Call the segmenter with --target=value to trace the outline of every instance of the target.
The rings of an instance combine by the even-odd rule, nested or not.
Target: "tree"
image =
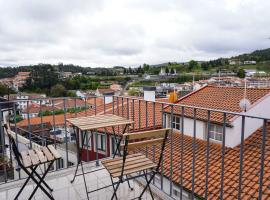
[[[132,96],[138,96],[140,93],[140,91],[136,89],[129,89],[128,92],[129,95]]]
[[[170,74],[174,74],[174,69],[172,67],[170,70]]]
[[[194,71],[200,69],[200,66],[198,62],[193,60],[192,60],[190,61],[189,62],[188,67],[189,71]]]
[[[8,94],[9,90],[8,92],[8,87],[4,85],[0,84],[0,96],[4,96],[4,95]]]
[[[169,68],[167,67],[166,66],[165,71],[166,75],[170,74],[169,73]]]
[[[67,91],[65,87],[61,84],[57,84],[51,88],[50,95],[53,97],[63,97],[67,95]]]
[[[237,76],[240,78],[245,78],[246,75],[244,69],[240,68],[237,73]]]
[[[144,72],[148,72],[150,67],[148,64],[143,64],[143,70]]]

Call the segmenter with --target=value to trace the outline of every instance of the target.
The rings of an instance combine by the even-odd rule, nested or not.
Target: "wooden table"
[[[85,144],[85,140],[87,133],[87,131],[91,131],[91,134],[94,130],[96,133],[95,141],[96,147],[96,156],[97,158],[96,163],[97,167],[99,165],[98,156],[98,152],[97,147],[98,143],[97,138],[97,129],[111,127],[115,141],[118,141],[117,142],[116,150],[112,153],[114,158],[118,151],[119,155],[120,153],[120,147],[122,136],[125,132],[128,126],[132,125],[134,121],[122,117],[111,114],[105,114],[103,115],[98,115],[83,117],[73,118],[67,119],[67,123],[68,121],[73,127],[76,137],[76,143],[78,155],[78,161],[73,180],[70,182],[73,183],[74,181],[76,176],[83,175],[85,184],[85,188],[88,196],[87,188],[85,178],[85,173],[83,168],[82,159],[82,149],[84,148]],[[117,133],[120,138],[117,140],[117,136],[115,130],[116,125],[117,126],[124,126],[124,127],[121,133]],[[77,175],[78,167],[81,164],[82,174]],[[80,149],[79,134],[81,134],[81,142],[82,146]],[[88,137],[87,140],[87,146],[89,142],[89,141]],[[89,172],[86,173],[88,173],[95,172],[93,171]]]

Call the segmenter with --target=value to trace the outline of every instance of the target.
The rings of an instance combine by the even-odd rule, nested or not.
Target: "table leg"
[[[75,180],[75,178],[77,175],[79,165],[81,164],[82,167],[82,150],[84,146],[84,143],[86,134],[83,134],[83,131],[81,131],[82,144],[82,148],[80,148],[79,139],[80,138],[76,135],[79,134],[79,132],[76,133],[78,134],[75,134],[76,140],[77,152],[77,156],[78,160],[74,176],[72,180],[71,181],[72,184]]]

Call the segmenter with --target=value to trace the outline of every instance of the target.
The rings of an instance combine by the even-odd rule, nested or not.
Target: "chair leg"
[[[147,188],[147,186],[148,188],[150,184],[154,177],[156,173],[157,172],[153,172],[153,174],[147,182],[147,183],[139,197],[139,199],[141,199],[143,195]],[[153,198],[153,197],[152,196],[152,198]]]
[[[131,190],[134,190],[133,186],[132,188],[129,181],[130,180],[127,180],[127,181],[128,185]],[[126,174],[126,178],[128,179],[128,177]]]
[[[20,190],[17,194],[15,198],[13,199],[18,199],[19,196],[28,182],[29,182],[30,178],[33,176],[34,172],[34,171],[37,167],[37,165],[34,169],[33,171],[32,169],[32,171],[25,182],[24,183]]]
[[[119,181],[116,186],[115,188],[114,183],[112,177],[110,177],[111,179],[112,184],[114,191],[113,196],[112,194],[111,200],[113,200],[115,195],[116,199],[117,200],[118,199],[117,196],[117,191],[120,184],[121,183],[119,179]]]
[[[150,194],[152,198],[152,200],[154,200],[153,194],[151,189],[150,184],[148,186]],[[147,175],[145,171],[145,170],[143,171],[146,181],[147,183],[148,181]]]
[[[74,176],[72,180],[69,182],[73,183],[77,174],[78,168],[81,163],[81,162],[80,160],[77,164]]]
[[[82,176],[83,174],[84,183],[87,196],[87,199],[89,200],[89,195],[88,194],[86,181],[85,177],[84,170],[82,162],[81,162]]]
[[[43,179],[42,182],[52,193],[53,189],[50,187],[49,186]],[[42,177],[35,171],[34,172],[35,174],[41,181]]]
[[[21,167],[26,174],[38,185],[39,183],[33,175],[31,175],[31,173],[23,166],[21,166]],[[39,186],[42,191],[52,200],[54,200],[53,196],[46,190],[45,189],[41,184],[40,186]],[[46,171],[45,176],[47,173]]]
[[[29,198],[29,199],[33,199],[32,198],[36,192],[38,188],[42,189],[43,192],[47,194],[47,195],[50,199],[54,199],[49,193],[49,197],[48,194],[46,193],[48,193],[43,187],[41,184],[44,180],[44,179],[49,171],[49,170],[53,163],[53,160],[49,165],[47,169],[39,181],[37,181],[33,176],[32,178],[36,183],[37,184],[30,197]]]

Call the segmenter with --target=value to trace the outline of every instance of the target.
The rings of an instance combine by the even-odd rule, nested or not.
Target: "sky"
[[[265,0],[0,0],[0,66],[12,66],[45,63],[56,64],[60,62],[67,64],[71,63],[83,66],[94,67],[110,67],[118,65],[125,66],[137,66],[144,63],[153,64],[168,62],[183,62],[191,60],[207,60],[222,57],[227,57],[270,47],[270,0]]]

